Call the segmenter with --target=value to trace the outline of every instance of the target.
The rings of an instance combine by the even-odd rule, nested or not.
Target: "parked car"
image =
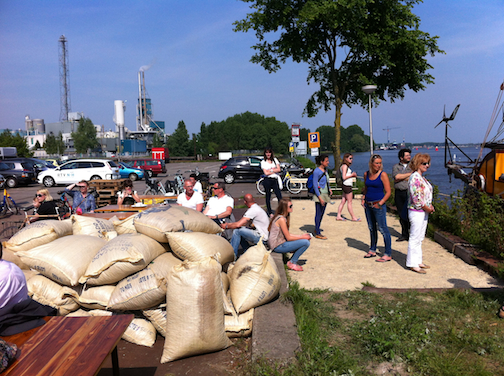
[[[51,187],[57,184],[67,184],[76,183],[82,180],[109,179],[116,179],[120,178],[118,165],[113,160],[97,159],[81,159],[69,161],[53,169],[49,169],[40,173],[37,178],[38,182],[43,184],[47,187]]]
[[[148,177],[156,176],[162,173],[166,173],[166,168],[164,160],[149,159],[138,159],[130,161],[130,164],[135,168],[139,168],[144,170]]]
[[[53,169],[57,167],[52,164],[52,163],[42,160],[34,158],[30,158],[31,162],[32,160],[33,162],[38,173],[39,173],[48,169]]]
[[[119,168],[120,168],[119,172],[121,178],[128,178],[132,180],[132,181],[139,180],[143,178],[144,178],[144,172],[143,170],[139,168],[135,168],[131,165],[125,162],[118,162]]]
[[[0,188],[2,188],[3,189],[5,184],[5,180],[4,176],[0,174]]]
[[[247,180],[256,180],[260,178],[263,172],[260,166],[261,160],[257,157],[253,157],[237,156],[229,159],[221,165],[218,173],[218,177],[224,179],[225,182],[229,184],[234,183],[236,179]]]
[[[50,163],[56,167],[62,164],[63,162],[61,160],[52,158],[48,158],[50,159],[45,159],[47,160],[45,161]]]
[[[0,173],[4,176],[5,180],[5,184],[10,188],[14,188],[20,184],[25,185],[35,182],[38,172],[35,166],[34,162],[27,158],[11,158],[7,159],[1,160],[0,165]]]

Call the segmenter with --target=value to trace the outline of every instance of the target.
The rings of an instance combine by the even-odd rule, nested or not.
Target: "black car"
[[[0,161],[0,173],[5,177],[5,183],[9,188],[13,188],[20,184],[26,185],[30,183],[36,182],[37,172],[34,162],[27,158],[13,158],[11,159],[5,159]]]
[[[256,157],[251,157],[237,156],[229,159],[221,165],[218,175],[218,177],[224,179],[225,182],[229,184],[234,183],[236,179],[247,180],[256,180],[260,178],[263,173],[260,165],[261,163],[261,159]]]

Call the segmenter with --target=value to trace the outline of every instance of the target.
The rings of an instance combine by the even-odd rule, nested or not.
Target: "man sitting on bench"
[[[234,205],[234,199],[225,192],[225,183],[220,182],[214,184],[213,189],[216,195],[209,199],[206,207],[203,213],[213,220],[219,225],[225,221],[222,220],[231,216]]]

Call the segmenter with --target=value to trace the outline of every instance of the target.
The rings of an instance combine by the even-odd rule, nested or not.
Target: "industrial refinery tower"
[[[137,132],[153,132],[157,133],[164,134],[164,122],[155,121],[153,120],[152,107],[151,99],[149,97],[146,90],[145,83],[145,70],[149,69],[150,66],[144,66],[139,69],[138,75],[138,85],[139,95],[137,109]]]
[[[71,110],[70,97],[69,71],[68,60],[68,55],[67,40],[63,34],[59,39],[59,55],[60,89],[60,121],[68,121],[68,115]]]

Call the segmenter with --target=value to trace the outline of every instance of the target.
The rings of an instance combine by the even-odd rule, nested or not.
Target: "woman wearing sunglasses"
[[[56,205],[52,197],[47,189],[39,189],[36,194],[33,201],[33,205],[36,210],[35,216],[31,219],[31,222],[38,220],[47,219],[55,219],[55,217],[44,217],[47,216],[55,216],[58,214],[56,210]]]
[[[415,272],[422,274],[426,274],[425,269],[431,268],[423,263],[422,250],[421,246],[426,232],[429,214],[434,213],[434,207],[432,206],[433,192],[432,186],[423,175],[429,168],[431,159],[429,154],[421,154],[415,155],[410,163],[410,167],[413,172],[410,177],[408,184],[409,188],[408,203],[408,214],[410,225],[410,232],[407,255],[406,266]]]
[[[268,245],[274,252],[281,253],[293,253],[292,258],[287,262],[287,266],[290,270],[299,271],[303,271],[303,268],[297,264],[299,258],[309,247],[311,238],[310,234],[296,235],[289,233],[290,221],[290,214],[293,210],[293,205],[289,198],[282,198],[279,202],[275,213],[269,224],[268,231],[269,229]]]
[[[386,220],[386,207],[385,203],[391,194],[391,189],[389,179],[387,175],[383,170],[382,159],[380,155],[374,154],[369,161],[369,171],[364,173],[364,178],[365,186],[363,190],[362,204],[365,208],[365,213],[370,233],[371,241],[370,249],[364,258],[368,258],[375,257],[377,245],[378,231],[383,235],[385,246],[385,252],[383,256],[375,261],[380,262],[387,262],[391,261],[391,237]]]

